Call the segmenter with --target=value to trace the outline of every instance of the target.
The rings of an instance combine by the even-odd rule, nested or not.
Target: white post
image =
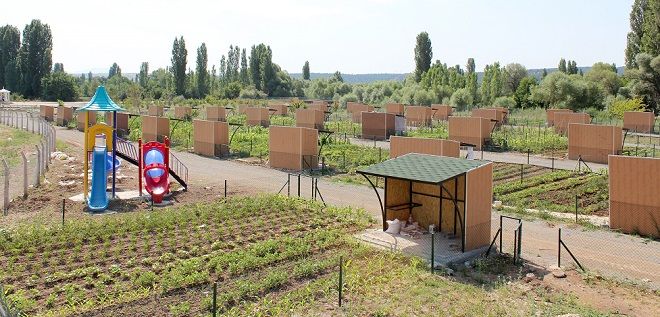
[[[37,149],[36,158],[36,178],[34,187],[36,188],[40,185],[41,169],[41,150],[40,150],[38,145],[35,145],[36,151]]]
[[[3,213],[6,217],[8,213],[9,203],[9,179],[10,175],[9,171],[9,167],[5,159],[1,159],[4,167],[4,196]]]
[[[28,161],[26,155],[24,151],[21,151],[21,155],[23,160],[23,198],[27,198],[28,194]]]

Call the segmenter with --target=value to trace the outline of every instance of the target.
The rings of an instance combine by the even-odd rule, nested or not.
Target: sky
[[[195,69],[196,49],[204,41],[208,49],[209,66],[217,65],[231,44],[244,48],[260,43],[270,45],[273,51],[273,61],[290,73],[299,73],[305,61],[309,60],[311,72],[374,73],[408,73],[414,69],[413,53],[416,35],[423,31],[429,32],[432,43],[434,61],[438,59],[450,65],[465,65],[467,58],[474,57],[478,71],[488,64],[498,61],[502,64],[517,62],[529,68],[554,68],[562,57],[576,61],[579,66],[589,66],[598,61],[623,65],[626,35],[629,31],[629,13],[633,0],[460,0],[334,0],[330,1],[304,0],[241,0],[227,1],[121,0],[107,1],[85,0],[13,0],[9,14],[3,13],[0,24],[12,24],[21,30],[34,18],[50,25],[53,35],[53,62],[62,62],[69,73],[106,72],[115,61],[125,73],[138,72],[141,62],[149,62],[151,70],[170,65],[172,42],[176,36],[183,36],[188,50],[188,67]]]

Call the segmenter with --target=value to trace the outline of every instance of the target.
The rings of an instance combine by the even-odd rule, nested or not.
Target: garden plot
[[[274,289],[290,289],[327,274],[337,263],[339,255],[350,256],[354,249],[346,237],[365,226],[367,219],[364,214],[345,209],[331,208],[321,209],[320,205],[277,196],[263,196],[256,198],[242,198],[208,204],[191,205],[157,212],[80,220],[68,223],[63,227],[24,227],[17,231],[5,232],[0,237],[1,284],[5,286],[8,299],[26,313],[36,315],[111,312],[115,313],[143,311],[165,315],[175,310],[186,310],[186,314],[199,315],[210,311],[209,282],[219,280],[219,307],[222,312],[238,305],[246,305]],[[154,297],[163,298],[164,303],[174,303],[168,307],[149,300]],[[153,304],[144,308],[144,302]]]

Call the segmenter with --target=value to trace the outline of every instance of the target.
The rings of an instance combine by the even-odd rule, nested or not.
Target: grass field
[[[0,231],[0,284],[5,285],[5,297],[11,305],[29,315],[50,316],[81,314],[88,316],[156,315],[163,316],[211,316],[211,282],[218,281],[217,305],[222,316],[318,315],[383,316],[435,315],[440,311],[447,316],[470,316],[529,315],[550,316],[568,312],[594,316],[602,315],[595,310],[579,303],[576,297],[560,292],[550,292],[544,288],[524,289],[516,282],[523,273],[506,259],[477,260],[475,270],[459,270],[456,279],[428,273],[428,266],[421,260],[371,248],[353,240],[352,234],[368,226],[370,221],[363,211],[344,208],[322,208],[317,203],[278,196],[259,196],[206,204],[189,205],[155,212],[122,214],[71,221],[63,227],[24,226],[13,230]],[[337,308],[338,257],[345,259],[344,308]]]
[[[39,143],[41,137],[40,135],[17,129],[14,129],[0,124],[0,158],[4,158],[10,166],[18,165],[21,161],[21,151],[25,150],[28,151],[34,151],[34,145]]]

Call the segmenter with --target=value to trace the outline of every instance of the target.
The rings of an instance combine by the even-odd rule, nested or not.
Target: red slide
[[[161,203],[165,194],[169,193],[169,169],[168,164],[169,150],[165,143],[153,142],[149,142],[143,145],[143,157],[144,167],[143,174],[145,182],[144,185],[145,189],[152,197],[153,203]]]

